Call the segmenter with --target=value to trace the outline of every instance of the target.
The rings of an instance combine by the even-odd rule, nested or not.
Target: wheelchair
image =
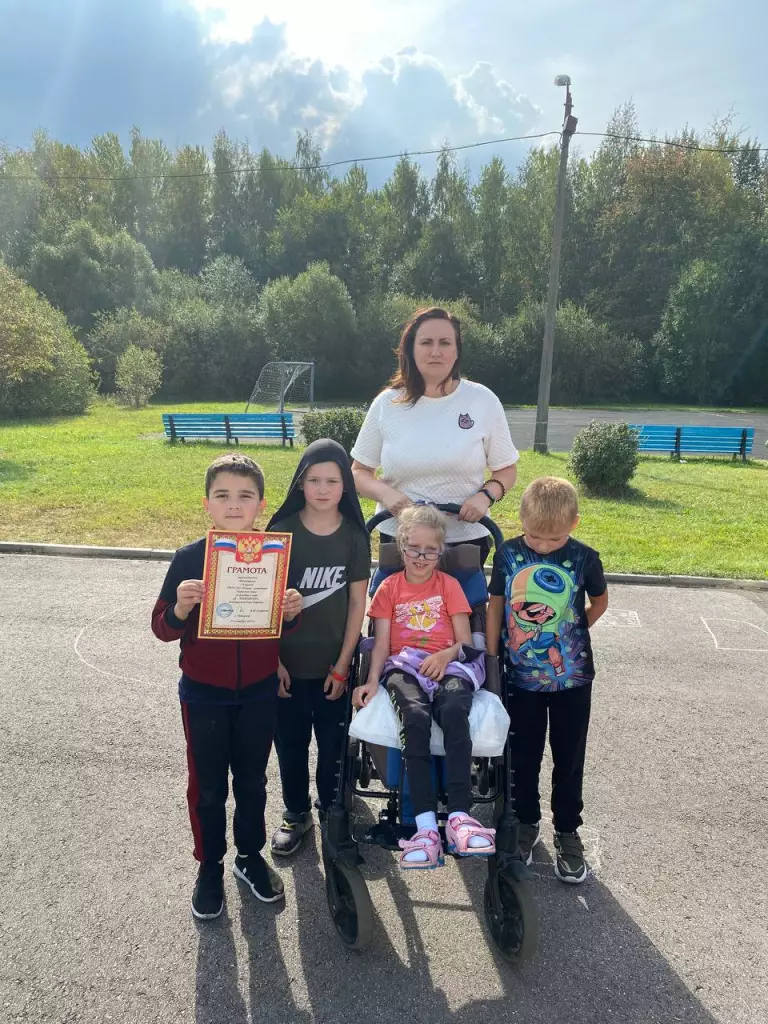
[[[401,751],[375,746],[348,736],[352,713],[351,691],[367,673],[366,641],[362,640],[351,669],[346,700],[345,738],[340,752],[336,799],[328,809],[322,827],[322,855],[325,869],[327,902],[332,921],[342,943],[349,949],[363,949],[372,939],[374,918],[372,903],[360,865],[364,863],[360,848],[369,844],[399,852],[398,840],[410,838],[416,830]],[[508,737],[502,757],[473,759],[473,804],[492,804],[496,838],[496,854],[486,860],[488,873],[484,890],[484,914],[490,935],[502,958],[513,964],[530,958],[535,952],[538,935],[537,914],[532,895],[530,873],[518,850],[518,822],[514,806],[514,783]],[[466,544],[445,550],[439,568],[457,577],[472,609],[470,623],[473,634],[484,634],[487,588],[478,546]],[[354,830],[349,813],[355,798],[384,800],[385,804],[375,825]],[[369,589],[372,595],[382,579],[403,566],[395,543],[381,543],[379,565]],[[486,687],[507,701],[500,659],[486,655],[487,674]],[[441,811],[437,815],[444,846],[446,817],[441,757],[432,758]],[[480,522],[489,532],[496,548],[504,539],[497,525],[486,516]],[[384,510],[366,523],[369,533],[392,516]],[[435,504],[440,511],[457,515],[460,506],[452,504]]]

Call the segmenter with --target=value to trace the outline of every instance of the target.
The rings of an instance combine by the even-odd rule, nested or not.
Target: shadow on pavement
[[[239,988],[237,955],[228,905],[225,903],[224,913],[215,921],[195,921],[199,941],[197,959],[195,991],[195,1024],[214,1024],[222,1019],[224,1011],[230,1024],[247,1024],[247,1012]]]
[[[553,879],[545,851],[538,847],[534,889],[540,916],[540,948],[534,961],[514,968],[498,957],[482,922],[485,867],[482,863],[451,863],[445,870],[457,872],[466,886],[470,904],[412,901],[408,878],[399,872],[394,856],[384,872],[377,851],[371,858],[371,876],[385,880],[405,936],[405,951],[396,949],[378,915],[372,945],[360,953],[346,950],[337,938],[327,912],[320,859],[316,847],[309,846],[289,863],[295,882],[299,953],[310,1011],[298,1009],[290,994],[291,981],[279,959],[273,919],[244,913],[243,927],[249,929],[251,1020],[326,1023],[361,1020],[366,1023],[412,1021],[421,1024],[473,1024],[484,1021],[544,1024],[566,1019],[571,1024],[662,1024],[715,1024],[716,1020],[687,988],[664,957],[604,885],[593,876],[581,886],[567,887]],[[440,976],[439,947],[456,949],[461,942],[463,924],[471,913],[480,916],[480,932],[468,921],[475,942],[465,950],[474,978],[473,987],[503,994],[469,999],[457,1010],[451,1011],[447,992],[432,980]],[[444,909],[451,917],[439,933],[422,934],[416,914],[424,908]],[[243,1008],[234,997],[225,1016],[206,1017],[208,1007],[198,998],[198,1023],[222,1020],[240,1024]],[[236,969],[227,966],[221,947],[216,962],[225,973],[207,993],[214,1001],[228,984],[236,984]],[[449,977],[453,1005],[462,999]],[[210,955],[201,945],[201,960]]]

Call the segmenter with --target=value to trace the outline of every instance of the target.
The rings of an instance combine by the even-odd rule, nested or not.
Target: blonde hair
[[[398,516],[397,540],[398,546],[401,550],[408,544],[408,537],[412,526],[423,526],[432,530],[438,535],[441,548],[444,545],[447,527],[447,522],[443,513],[431,506],[424,505],[406,507]]]
[[[551,476],[545,476],[536,479],[526,488],[522,496],[520,510],[520,518],[524,527],[547,530],[573,526],[578,516],[578,497],[576,489],[568,480]]]

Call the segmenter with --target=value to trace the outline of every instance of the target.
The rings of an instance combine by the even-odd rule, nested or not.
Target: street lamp
[[[571,80],[568,75],[558,75],[553,81],[557,87],[566,87],[565,114],[561,139],[561,147],[551,259],[540,374],[534,442],[534,450],[545,454],[548,450],[547,439],[553,356],[553,350],[559,283],[559,267],[564,218],[567,163],[570,140],[576,129],[578,121],[572,114]]]

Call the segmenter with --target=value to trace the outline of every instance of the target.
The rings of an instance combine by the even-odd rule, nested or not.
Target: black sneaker
[[[233,871],[236,877],[245,882],[258,899],[268,903],[275,902],[284,898],[284,886],[280,877],[270,866],[259,853],[246,856],[237,856],[233,865]]]
[[[540,822],[535,824],[528,824],[520,823],[518,830],[518,849],[526,865],[531,865],[533,858],[533,848],[541,841],[540,826]]]
[[[191,909],[194,916],[199,919],[204,920],[217,918],[222,912],[224,895],[223,884],[224,867],[223,863],[215,861],[204,861],[200,865],[193,893]]]
[[[568,833],[554,832],[554,843],[556,854],[554,869],[558,878],[567,883],[576,884],[583,882],[586,878],[588,873],[584,853],[583,844],[577,832]]]
[[[286,814],[280,827],[274,832],[271,842],[271,851],[273,855],[282,856],[287,856],[293,853],[299,846],[306,832],[313,827],[312,813],[308,811],[300,815]]]

